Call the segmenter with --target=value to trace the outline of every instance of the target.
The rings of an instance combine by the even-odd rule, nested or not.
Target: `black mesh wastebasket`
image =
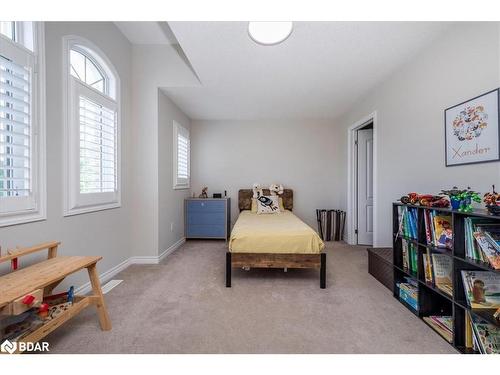
[[[333,209],[317,209],[316,211],[318,226],[318,231],[321,238],[325,241],[339,241],[343,240],[344,231],[345,227],[345,219],[346,215],[345,211]]]

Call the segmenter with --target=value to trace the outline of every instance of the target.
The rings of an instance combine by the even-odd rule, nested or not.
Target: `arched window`
[[[108,84],[106,76],[101,67],[87,54],[76,46],[70,51],[70,72],[72,76],[101,92],[107,95],[107,88]]]
[[[116,207],[120,207],[120,149],[119,82],[117,73],[105,55],[89,41],[76,37],[65,38],[66,53],[66,63],[65,76],[69,95],[66,95],[67,121],[66,131],[67,151],[65,202],[65,215],[70,215]]]

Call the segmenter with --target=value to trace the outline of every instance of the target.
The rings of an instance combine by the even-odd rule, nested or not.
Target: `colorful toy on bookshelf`
[[[455,185],[452,189],[448,190],[442,190],[441,193],[448,196],[450,199],[452,209],[457,210],[463,212],[472,212],[472,202],[481,202],[481,198],[478,192],[473,191],[469,186],[467,189],[459,189]]]
[[[403,204],[407,204],[418,205],[429,207],[449,207],[449,202],[444,196],[428,194],[420,194],[413,192],[400,198],[400,200]]]
[[[441,193],[448,196],[449,197],[452,209],[457,210],[460,208],[460,195],[462,192],[462,190],[459,190],[455,185],[452,189],[448,190],[441,190]]]
[[[483,198],[483,202],[485,203],[487,209],[491,214],[496,215],[500,215],[500,194],[495,191],[495,185],[493,185],[492,188],[492,192],[488,192],[484,194]]]

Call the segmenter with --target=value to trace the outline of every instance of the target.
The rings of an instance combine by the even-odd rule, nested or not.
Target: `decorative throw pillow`
[[[257,214],[269,214],[280,213],[279,200],[277,196],[260,196],[260,197],[256,199],[257,207]]]
[[[253,213],[257,213],[257,200],[256,198],[252,198],[251,208],[251,212]],[[283,198],[281,197],[279,197],[279,207],[280,211],[285,211],[283,200]]]

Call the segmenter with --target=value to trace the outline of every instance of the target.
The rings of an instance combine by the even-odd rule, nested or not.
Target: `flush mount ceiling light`
[[[288,38],[292,32],[293,28],[293,23],[288,21],[284,22],[253,22],[249,22],[248,29],[249,37],[254,41],[259,44],[266,45],[274,45],[278,44],[282,42]]]

